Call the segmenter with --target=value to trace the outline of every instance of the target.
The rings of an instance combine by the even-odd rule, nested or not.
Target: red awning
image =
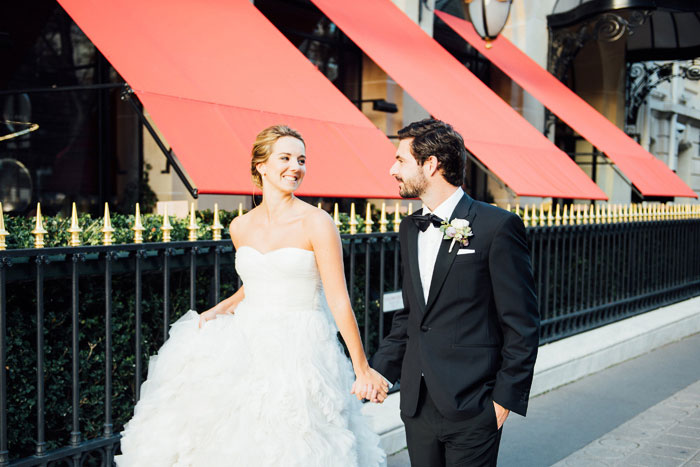
[[[354,0],[350,2],[340,2],[336,0],[312,0],[318,7],[401,86],[431,114],[453,125],[464,136],[466,148],[516,193],[521,196],[549,196],[563,198],[608,199],[603,191],[563,152],[555,146],[412,21],[389,0]]]
[[[583,137],[609,157],[637,188],[644,196],[689,197],[698,197],[672,170],[651,154],[562,83],[504,37],[500,36],[493,41],[490,49],[485,49],[485,42],[478,36],[471,23],[437,10],[436,14],[478,51],[558,116]]]
[[[395,151],[393,144],[247,0],[213,0],[199,1],[169,0],[58,0],[68,13],[135,91],[201,193],[250,194],[254,189],[250,176],[250,150],[256,134],[266,126],[283,123],[299,130],[307,142],[308,173],[297,194],[312,196],[363,197],[398,197],[397,185],[388,173]]]

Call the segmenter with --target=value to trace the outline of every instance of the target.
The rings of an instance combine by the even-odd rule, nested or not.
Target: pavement
[[[700,467],[700,334],[695,334],[540,395],[531,399],[527,418],[511,415],[505,424],[499,455],[499,466],[535,467],[546,466],[679,466]],[[407,451],[403,450],[389,457],[388,467],[410,467]]]

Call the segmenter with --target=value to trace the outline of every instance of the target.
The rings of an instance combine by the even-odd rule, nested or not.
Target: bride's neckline
[[[285,250],[296,250],[309,253],[314,254],[314,251],[298,247],[282,247],[273,249],[266,252],[262,252],[254,247],[246,245],[243,245],[238,248],[238,250],[245,248],[252,250],[257,253],[263,256],[273,253]]]

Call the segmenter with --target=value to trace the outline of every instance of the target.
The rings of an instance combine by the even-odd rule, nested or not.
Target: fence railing
[[[0,465],[110,465],[119,443],[119,433],[139,396],[139,388],[145,377],[147,358],[167,339],[169,324],[188,309],[204,310],[241,286],[232,265],[236,254],[228,240],[195,240],[189,241],[23,249],[0,251]],[[595,209],[585,224],[582,210],[569,217],[567,223],[554,212],[541,208],[541,212],[520,211],[527,218],[527,232],[542,322],[541,343],[546,343],[700,294],[700,221],[691,210],[669,211],[667,220],[654,220],[653,211],[618,218],[617,222],[595,223]],[[375,233],[342,235],[348,289],[368,354],[374,351],[390,326],[391,313],[384,313],[382,296],[400,288],[400,259],[396,232]]]

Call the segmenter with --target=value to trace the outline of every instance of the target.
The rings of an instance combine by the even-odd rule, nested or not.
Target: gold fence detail
[[[219,214],[218,203],[215,203],[214,208],[214,213],[213,222],[211,227],[212,231],[212,240],[222,240],[222,231],[225,227],[220,223]]]
[[[70,246],[75,247],[80,246],[81,242],[80,238],[80,234],[82,230],[79,225],[76,206],[75,201],[72,204],[71,225],[68,231],[71,235]]]
[[[40,203],[37,203],[36,217],[36,221],[34,230],[30,233],[34,234],[35,240],[34,244],[35,248],[43,248],[45,244],[44,240],[44,236],[48,233],[45,229],[43,225],[43,219],[42,219]]]
[[[164,203],[163,210],[163,222],[161,227],[162,235],[162,242],[171,242],[171,232],[173,228],[170,222],[167,207],[167,203]]]
[[[112,227],[111,222],[109,208],[108,203],[105,203],[104,217],[103,222],[103,228],[100,230],[103,234],[103,245],[111,245],[113,242],[113,232],[116,230]]]
[[[635,223],[680,221],[692,219],[700,219],[700,203],[672,204],[653,203],[607,204],[600,203],[592,204],[577,203],[568,205],[543,203],[527,205],[506,205],[505,210],[517,214],[522,220],[526,227],[565,226],[597,224]],[[393,212],[387,212],[387,205],[383,201],[377,221],[372,218],[372,205],[367,202],[364,223],[364,233],[381,232],[388,232],[390,222],[393,232],[398,232],[401,219],[413,213],[412,203],[403,213],[397,201],[393,207]],[[338,203],[334,203],[332,216],[336,227],[341,231],[346,223],[350,234],[357,234],[359,225],[355,202],[351,204],[347,221],[342,221]],[[31,233],[34,237],[34,248],[43,248],[48,233],[44,226],[40,203],[37,203],[35,225]],[[79,224],[76,204],[72,203],[70,227],[66,231],[70,233],[69,246],[76,247],[82,245],[81,236],[83,230]],[[102,229],[102,245],[112,245],[115,230],[111,223],[109,205],[105,203]],[[144,241],[144,229],[139,203],[135,203],[134,223],[131,229],[134,233],[133,242],[138,244]],[[197,222],[194,203],[191,203],[188,218],[188,241],[197,241],[200,227]],[[221,240],[224,227],[221,223],[218,203],[215,203],[213,220],[211,227],[213,240]],[[173,228],[166,205],[164,205],[161,229],[163,242],[170,242]],[[0,252],[7,249],[7,238],[12,233],[7,231],[1,202],[0,205]],[[243,214],[242,203],[238,208],[238,216]]]
[[[135,215],[134,226],[131,228],[134,232],[134,243],[138,244],[143,243],[143,232],[145,229],[142,223],[139,203],[136,203],[135,208]]]
[[[187,228],[188,232],[188,241],[197,241],[197,233],[199,226],[196,221],[196,216],[195,212],[194,203],[191,203],[190,215],[189,220],[189,224]]]

